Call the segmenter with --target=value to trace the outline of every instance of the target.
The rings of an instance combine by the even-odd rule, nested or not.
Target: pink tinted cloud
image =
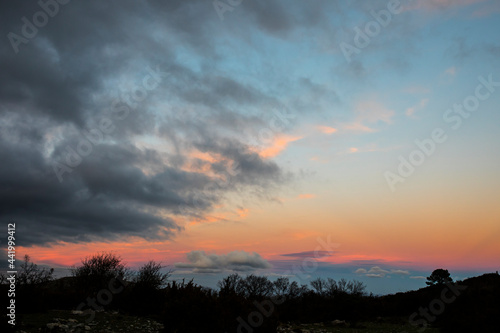
[[[337,132],[337,129],[332,127],[327,126],[323,126],[321,125],[316,128],[321,132],[329,135],[334,133]]]
[[[471,5],[485,2],[487,0],[418,0],[412,2],[407,5],[405,9],[406,11],[415,10],[423,10],[428,12],[439,11],[447,8],[467,6]]]
[[[495,13],[499,13],[500,11],[500,2],[498,1],[494,1],[496,2],[491,3],[480,8],[472,12],[472,17],[476,18],[488,16]]]
[[[391,124],[393,116],[396,115],[394,111],[387,108],[382,104],[375,99],[370,99],[368,100],[364,100],[358,103],[354,111],[356,116],[354,121],[347,123],[341,124],[341,129],[343,130],[355,132],[363,132],[368,133],[375,132],[378,131],[368,124],[376,124],[380,122],[383,122],[387,124]]]
[[[271,158],[279,155],[282,151],[286,149],[289,143],[299,140],[303,138],[302,136],[279,135],[272,140],[271,144],[258,152],[262,158]]]

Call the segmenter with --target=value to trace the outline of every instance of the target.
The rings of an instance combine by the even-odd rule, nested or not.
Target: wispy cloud
[[[390,124],[395,113],[394,111],[387,108],[382,103],[375,99],[370,99],[359,102],[355,110],[357,117],[356,119],[361,122],[376,123],[380,121]]]
[[[411,10],[423,10],[429,12],[439,11],[450,8],[455,7],[460,7],[478,4],[486,2],[486,0],[418,0],[410,2],[404,6],[404,10],[408,11]]]
[[[308,199],[315,198],[316,196],[315,194],[305,193],[307,194],[302,194],[298,195],[298,197],[296,198],[301,199]]]
[[[405,114],[409,117],[410,117],[414,116],[417,111],[424,109],[427,105],[429,101],[429,99],[427,98],[425,98],[421,100],[420,101],[418,104],[411,107],[406,110]]]
[[[366,99],[368,100],[363,100],[357,104],[354,110],[355,119],[351,122],[343,123],[339,126],[343,131],[362,132],[369,133],[378,131],[374,126],[381,122],[387,124],[391,124],[395,113],[393,110],[387,108],[376,99]]]
[[[354,123],[350,123],[342,124],[341,126],[344,131],[361,132],[370,133],[375,132],[378,130],[369,127],[361,123],[357,122],[352,122]]]
[[[279,135],[278,135],[272,140],[271,144],[259,151],[259,155],[263,158],[271,158],[276,156],[286,149],[288,145],[292,142],[299,140],[303,138],[302,136]]]
[[[302,252],[285,254],[281,254],[281,256],[299,258],[317,258],[328,257],[332,256],[335,252],[336,251],[306,251]]]
[[[431,90],[427,87],[422,86],[418,85],[412,85],[402,90],[402,92],[410,94],[426,94],[430,93]]]
[[[321,132],[328,135],[332,134],[338,131],[337,129],[332,127],[327,126],[323,126],[321,125],[316,128]]]
[[[386,152],[396,150],[401,148],[401,146],[397,146],[381,147],[377,144],[376,143],[372,143],[361,147],[350,147],[339,153],[339,155],[348,154],[362,153],[377,152]]]
[[[245,218],[249,214],[250,210],[247,208],[238,208],[236,212],[239,217],[241,218]]]
[[[451,76],[455,76],[457,72],[457,68],[454,66],[452,67],[451,67],[445,70],[445,73]]]
[[[374,266],[368,270],[363,268],[361,268],[357,269],[354,273],[367,276],[368,277],[377,278],[381,278],[392,275],[408,275],[410,274],[408,270],[394,269],[384,269],[379,266]]]
[[[471,15],[472,17],[477,18],[488,16],[500,12],[500,2],[496,1],[493,2],[488,4],[480,8],[473,11]]]

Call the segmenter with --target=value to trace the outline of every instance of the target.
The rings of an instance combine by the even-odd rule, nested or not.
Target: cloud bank
[[[263,269],[272,268],[271,264],[257,253],[248,253],[244,251],[234,251],[230,252],[226,255],[207,254],[203,251],[192,251],[187,254],[187,263],[176,263],[175,268],[189,268],[195,273],[217,273],[225,271],[247,272],[259,269]]]

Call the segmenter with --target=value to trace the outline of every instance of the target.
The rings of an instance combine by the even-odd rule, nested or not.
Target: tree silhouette
[[[224,295],[228,295],[232,294],[233,295],[242,294],[242,278],[236,273],[234,273],[224,278],[216,284],[219,288],[220,292],[220,294]]]
[[[315,292],[319,295],[323,295],[325,291],[325,284],[326,284],[324,279],[318,277],[314,281],[313,279],[310,283]]]
[[[273,292],[274,286],[272,282],[268,280],[268,278],[264,276],[258,276],[251,274],[242,279],[241,283],[243,292],[246,297],[250,299],[256,299],[271,296],[272,292]]]
[[[34,285],[44,283],[53,280],[53,276],[54,269],[52,268],[48,269],[44,268],[39,268],[38,265],[34,264],[31,260],[30,256],[26,254],[24,257],[24,262],[20,266],[20,270],[18,276],[18,282],[23,285]]]
[[[452,278],[450,277],[450,273],[445,269],[437,269],[433,271],[429,277],[427,277],[427,281],[426,284],[430,286],[433,285],[442,285],[444,284],[453,282]]]

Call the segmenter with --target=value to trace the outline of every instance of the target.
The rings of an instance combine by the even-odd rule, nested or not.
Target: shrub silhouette
[[[162,274],[161,270],[166,267],[160,263],[152,260],[140,267],[137,275],[134,278],[134,282],[137,287],[143,290],[157,290],[166,285],[167,281],[171,274],[171,271]]]
[[[150,261],[148,263],[144,264],[134,276],[132,285],[133,285],[130,296],[125,298],[121,303],[122,307],[132,313],[142,315],[146,314],[151,315],[160,314],[165,300],[165,292],[161,289],[167,285],[167,281],[171,274],[171,270],[164,273],[160,272],[165,266],[158,262]]]
[[[85,293],[89,296],[98,292],[99,290],[108,288],[109,284],[117,281],[124,281],[126,277],[130,277],[130,272],[126,267],[119,256],[112,253],[105,253],[103,252],[87,257],[81,261],[82,265],[72,269],[72,274],[76,279],[77,286]]]
[[[197,285],[191,280],[186,283],[183,279],[181,283],[173,281],[165,287],[166,302],[163,313],[164,332],[168,333],[181,332],[189,333],[208,332],[218,332],[220,325],[220,318],[216,310],[216,295],[209,289]]]

